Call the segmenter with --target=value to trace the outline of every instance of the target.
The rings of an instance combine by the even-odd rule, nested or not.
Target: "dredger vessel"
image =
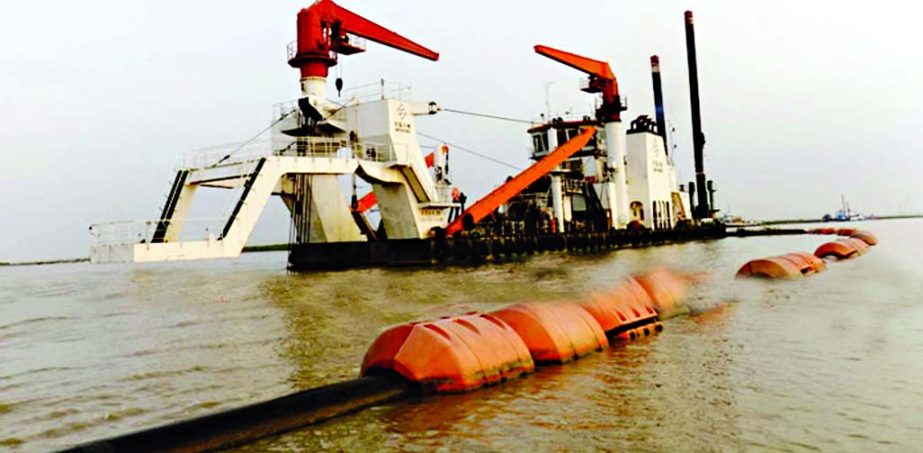
[[[364,52],[367,39],[436,62],[440,54],[326,0],[319,0],[297,15],[297,41],[288,46],[288,63],[300,71],[300,99],[277,106],[267,139],[187,155],[177,172],[157,220],[92,225],[91,262],[149,262],[238,257],[263,210],[273,195],[279,196],[291,214],[289,268],[294,271],[377,265],[417,265],[485,261],[544,251],[594,250],[667,241],[721,237],[726,234],[722,223],[712,221],[714,185],[705,179],[702,161],[704,138],[700,126],[692,14],[686,13],[687,54],[689,59],[696,175],[687,192],[679,184],[668,147],[658,57],[651,57],[656,116],[638,116],[625,131],[621,116],[628,106],[608,63],[542,45],[535,46],[535,52],[587,74],[581,90],[598,96],[596,114],[579,119],[545,118],[528,128],[533,164],[467,207],[462,193],[449,182],[448,147],[442,145],[427,154],[417,141],[416,116],[438,114],[444,109],[437,103],[406,100],[402,87],[376,83],[371,93],[355,92],[340,103],[327,98],[329,68],[341,57]],[[236,190],[235,202],[218,225],[203,231],[193,227],[187,213],[198,190],[204,187]],[[357,194],[357,178],[371,186],[369,193]],[[366,215],[377,205],[377,224]],[[342,90],[342,79],[336,79],[336,90]]]

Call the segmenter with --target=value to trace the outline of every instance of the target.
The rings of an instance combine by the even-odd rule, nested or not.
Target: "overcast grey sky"
[[[371,43],[365,54],[344,57],[332,74],[341,74],[348,86],[383,79],[412,84],[414,97],[448,107],[532,119],[544,110],[546,82],[554,82],[550,89],[553,111],[587,111],[593,98],[577,89],[580,73],[533,53],[532,45],[541,43],[610,62],[630,103],[626,119],[653,111],[648,56],[661,54],[667,114],[676,129],[676,162],[683,182],[693,177],[682,13],[691,8],[696,16],[707,174],[719,184],[717,207],[747,216],[765,218],[816,216],[835,210],[843,193],[859,211],[882,214],[923,211],[921,110],[923,103],[922,8],[918,2],[770,1],[604,1],[456,2],[397,0],[370,2],[343,0],[339,4],[442,53],[435,63]],[[182,153],[190,149],[246,139],[269,124],[272,104],[298,97],[298,72],[285,64],[285,45],[295,39],[295,14],[309,2],[95,0],[91,2],[55,1],[15,2],[4,7],[0,27],[0,261],[87,255],[89,224],[100,221],[156,218]],[[529,143],[523,125],[444,114],[419,119],[418,130],[524,167]],[[501,182],[510,170],[457,151],[452,158],[453,180],[474,200]],[[288,229],[284,207],[277,201],[272,203],[250,243],[285,241]]]

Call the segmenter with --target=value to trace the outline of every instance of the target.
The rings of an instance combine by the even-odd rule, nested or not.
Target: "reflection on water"
[[[366,347],[387,325],[474,310],[490,310],[512,302],[568,298],[613,285],[620,277],[661,264],[713,274],[689,295],[694,315],[667,321],[663,335],[580,359],[573,364],[540,368],[535,374],[480,391],[455,395],[422,397],[372,409],[242,447],[241,451],[286,451],[398,449],[415,451],[448,450],[737,450],[758,448],[843,450],[896,449],[923,445],[923,386],[923,271],[918,268],[923,221],[891,221],[865,224],[882,242],[861,259],[830,264],[828,272],[797,282],[734,281],[737,267],[751,258],[813,249],[827,237],[808,236],[722,240],[585,256],[548,255],[521,262],[470,269],[376,269],[295,275],[284,273],[285,254],[251,254],[234,261],[136,266],[65,265],[0,270],[0,448],[27,451],[49,449],[279,396],[292,391],[355,377]]]

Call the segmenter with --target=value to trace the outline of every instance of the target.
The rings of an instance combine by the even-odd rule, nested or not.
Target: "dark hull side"
[[[605,251],[628,247],[638,247],[669,243],[724,238],[729,234],[723,224],[701,226],[670,230],[613,230],[607,233],[576,233],[507,237],[480,237],[476,236],[430,239],[391,240],[373,242],[351,242],[292,244],[289,254],[288,270],[296,272],[318,270],[330,270],[369,267],[398,266],[466,265],[504,261],[534,254],[553,252],[586,252]]]

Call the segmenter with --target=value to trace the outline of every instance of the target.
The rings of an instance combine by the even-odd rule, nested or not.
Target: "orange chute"
[[[446,231],[447,235],[451,235],[461,231],[466,218],[473,223],[477,223],[540,178],[552,170],[586,145],[595,133],[595,128],[587,127],[582,132],[565,143],[559,146],[544,157],[473,204],[455,220],[447,226]]]

